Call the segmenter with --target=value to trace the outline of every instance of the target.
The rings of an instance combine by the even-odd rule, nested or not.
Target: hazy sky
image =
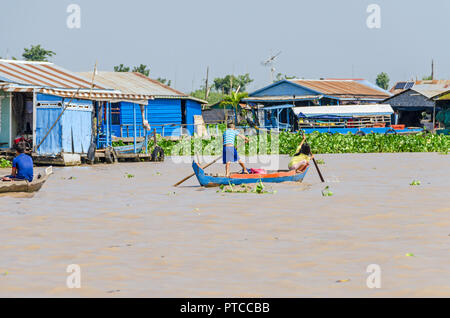
[[[390,76],[391,82],[429,75],[431,59],[435,60],[437,77],[450,79],[450,42],[447,36],[450,29],[450,0],[307,0],[225,0],[175,0],[171,1],[115,0],[19,0],[9,1],[1,0],[0,55],[21,57],[24,48],[37,43],[58,53],[51,61],[73,71],[90,71],[97,59],[101,70],[112,70],[113,66],[121,63],[132,66],[142,63],[150,66],[151,76],[171,79],[174,87],[187,93],[203,84],[208,64],[211,78],[231,73],[240,74],[248,72],[255,81],[248,90],[260,88],[270,82],[270,71],[260,63],[272,54],[282,51],[275,66],[278,72],[305,78],[336,77],[362,77],[374,82],[377,73],[384,71]],[[367,6],[373,3],[381,6],[381,29],[370,29],[366,26]],[[81,6],[81,29],[69,29],[66,25],[68,5],[74,3]]]

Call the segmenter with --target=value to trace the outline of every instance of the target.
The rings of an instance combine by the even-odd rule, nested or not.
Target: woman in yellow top
[[[298,173],[305,171],[305,169],[309,166],[309,162],[313,157],[309,143],[305,143],[306,137],[303,133],[303,138],[301,143],[298,147],[295,153],[288,166],[289,170],[294,170]]]

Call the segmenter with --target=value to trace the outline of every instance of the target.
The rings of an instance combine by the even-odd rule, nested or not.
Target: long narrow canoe
[[[39,175],[35,176],[32,182],[26,180],[14,181],[0,181],[0,193],[15,192],[35,192],[39,191],[44,184],[52,173],[52,167],[48,167],[45,171],[45,175],[37,174]]]
[[[133,143],[132,145],[119,146],[113,147],[116,152],[116,153],[120,154],[125,153],[133,153],[135,148],[134,147]],[[146,143],[144,142],[140,142],[136,144],[136,149],[137,153],[140,153],[145,147]]]
[[[298,182],[302,182],[308,170],[308,168],[302,173],[297,173],[292,170],[288,170],[270,171],[266,174],[231,174],[229,178],[224,176],[216,176],[205,174],[204,170],[194,161],[192,165],[193,169],[198,180],[201,186],[208,187],[212,187],[216,186],[232,184],[237,185],[244,184],[257,183],[261,181],[265,183]]]

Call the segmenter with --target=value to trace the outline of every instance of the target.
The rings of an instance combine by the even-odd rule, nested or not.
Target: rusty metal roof
[[[289,81],[294,83],[313,90],[325,95],[331,96],[339,98],[355,98],[362,99],[360,98],[377,99],[384,99],[389,97],[389,94],[385,93],[381,91],[362,84],[354,80],[308,80],[294,79]]]
[[[156,98],[174,98],[191,99],[206,104],[207,102],[190,96],[186,94],[150,78],[140,73],[134,72],[106,72],[102,71],[97,73],[95,76],[95,81],[105,86],[111,87],[125,94],[135,94],[150,95]],[[78,75],[88,78],[92,78],[92,72],[79,72]]]
[[[23,61],[13,60],[0,60],[0,81],[5,82],[28,86],[51,88],[72,89],[85,88],[87,89],[91,87],[91,81],[80,76],[74,73],[64,69],[52,63],[46,62]],[[107,89],[107,87],[94,82],[96,89]]]

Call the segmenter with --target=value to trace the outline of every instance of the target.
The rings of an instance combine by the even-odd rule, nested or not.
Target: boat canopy
[[[393,114],[394,112],[391,106],[387,104],[373,104],[369,105],[354,105],[332,106],[311,106],[303,107],[299,106],[293,108],[294,113],[300,118],[336,117],[339,118],[343,117],[364,116],[385,116]]]

